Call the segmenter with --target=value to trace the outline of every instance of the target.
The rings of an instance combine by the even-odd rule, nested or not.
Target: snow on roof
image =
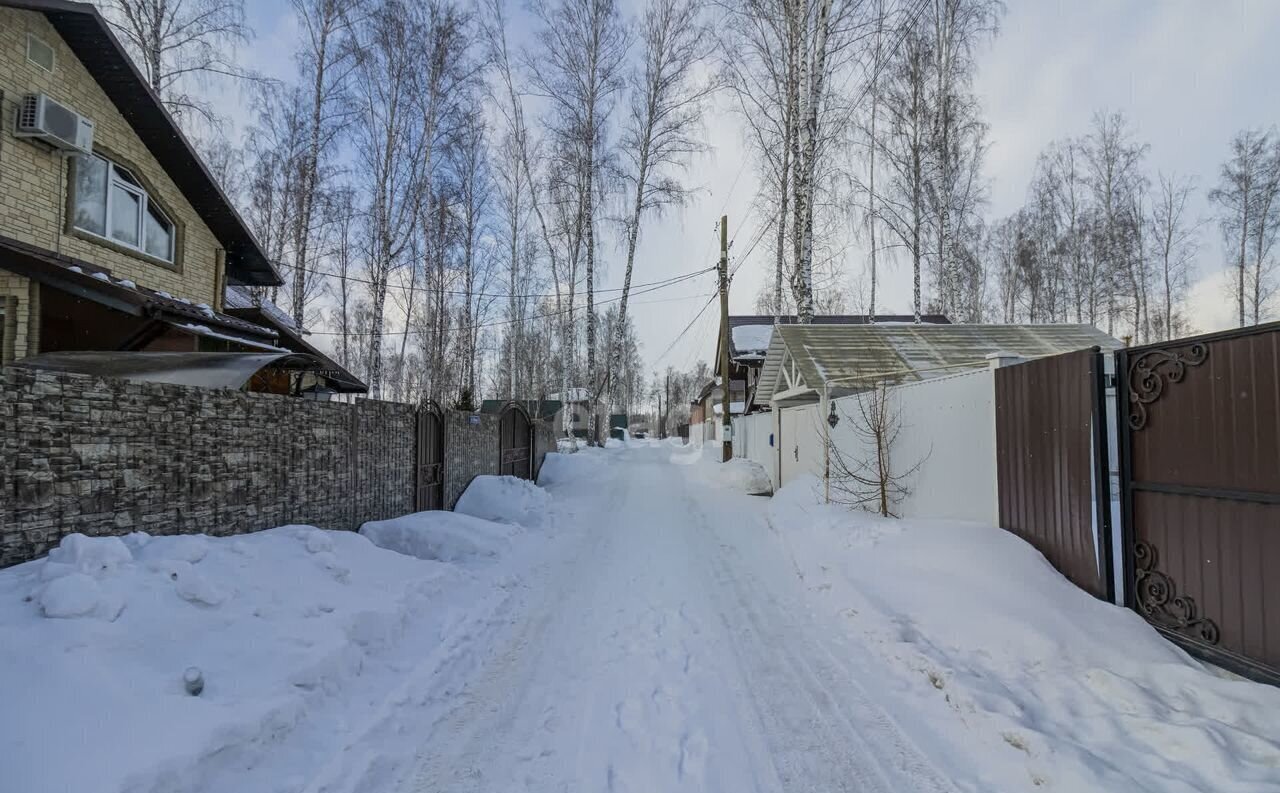
[[[764,353],[769,347],[773,329],[772,325],[740,325],[732,328],[732,344],[735,352],[740,354],[757,353]]]
[[[571,403],[581,402],[585,402],[589,400],[589,391],[584,387],[572,387],[568,389],[568,400],[563,400]],[[550,395],[549,399],[554,400],[561,400],[560,393]]]
[[[296,332],[301,332],[293,318],[270,300],[263,299],[258,303],[248,288],[240,285],[229,284],[225,289],[224,304],[226,308],[241,309],[258,308],[266,315],[281,326]]]
[[[730,402],[730,415],[739,415],[745,413],[745,402],[739,401]],[[723,415],[723,402],[714,402],[714,411],[716,415]]]

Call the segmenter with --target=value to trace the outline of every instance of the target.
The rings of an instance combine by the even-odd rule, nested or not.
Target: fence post
[[[1100,347],[1094,346],[1089,355],[1092,400],[1092,410],[1095,493],[1094,497],[1098,530],[1099,557],[1108,602],[1116,603],[1112,515],[1111,510],[1110,464],[1110,442],[1107,420],[1107,387],[1104,358]]]

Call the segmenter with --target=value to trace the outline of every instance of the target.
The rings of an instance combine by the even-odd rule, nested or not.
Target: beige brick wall
[[[216,239],[114,106],[41,13],[0,7],[0,90],[5,94],[0,112],[0,233],[109,268],[114,276],[198,302],[214,304]],[[185,229],[178,239],[183,248],[178,271],[65,232],[58,219],[65,210],[67,173],[65,161],[43,144],[17,138],[13,134],[17,104],[23,94],[41,92],[95,120],[95,144],[127,160],[154,189],[158,201]],[[26,59],[27,33],[33,33],[55,49],[55,68],[51,74]]]
[[[0,311],[4,311],[11,303],[8,298],[12,297],[16,303],[16,324],[7,317],[0,319],[0,325],[6,332],[5,344],[0,347],[0,365],[12,362],[6,352],[11,346],[13,360],[27,356],[27,331],[30,315],[29,282],[25,278],[0,270]],[[14,331],[12,346],[7,336],[10,329]]]

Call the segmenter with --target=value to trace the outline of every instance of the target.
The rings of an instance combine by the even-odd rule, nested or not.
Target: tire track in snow
[[[733,548],[720,543],[718,534],[712,529],[703,540],[704,555],[710,562],[718,582],[729,589],[734,607],[744,615],[764,669],[776,668],[766,656],[775,652],[789,672],[788,679],[770,681],[752,688],[760,694],[768,693],[775,705],[766,708],[764,717],[788,732],[802,726],[786,722],[787,698],[777,696],[790,682],[813,708],[810,725],[824,736],[827,750],[841,746],[847,753],[819,759],[840,769],[826,781],[808,780],[806,789],[817,791],[848,790],[862,793],[916,791],[923,793],[951,793],[955,790],[885,712],[870,700],[851,667],[841,662],[825,641],[815,638],[795,623],[806,623],[800,603],[786,610],[763,582],[748,570],[745,561],[733,567],[724,552]],[[700,517],[699,524],[705,528],[714,525],[698,500],[688,496],[687,501]],[[742,522],[760,520],[755,514],[734,510]],[[721,514],[719,523],[740,529],[740,523]],[[828,775],[832,768],[810,768],[812,772]],[[796,761],[784,758],[784,765],[794,767]],[[718,549],[706,549],[708,541],[718,545]]]

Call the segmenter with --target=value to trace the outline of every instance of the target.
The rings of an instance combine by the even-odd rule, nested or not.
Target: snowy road
[[[443,674],[454,686],[396,789],[402,791],[835,791],[944,791],[954,789],[858,681],[859,652],[816,621],[803,604],[804,583],[784,561],[757,499],[707,487],[687,467],[670,461],[670,448],[644,448],[613,456],[609,470],[569,498],[577,531],[565,554],[548,565],[508,612],[506,624],[489,637],[482,659]]]

